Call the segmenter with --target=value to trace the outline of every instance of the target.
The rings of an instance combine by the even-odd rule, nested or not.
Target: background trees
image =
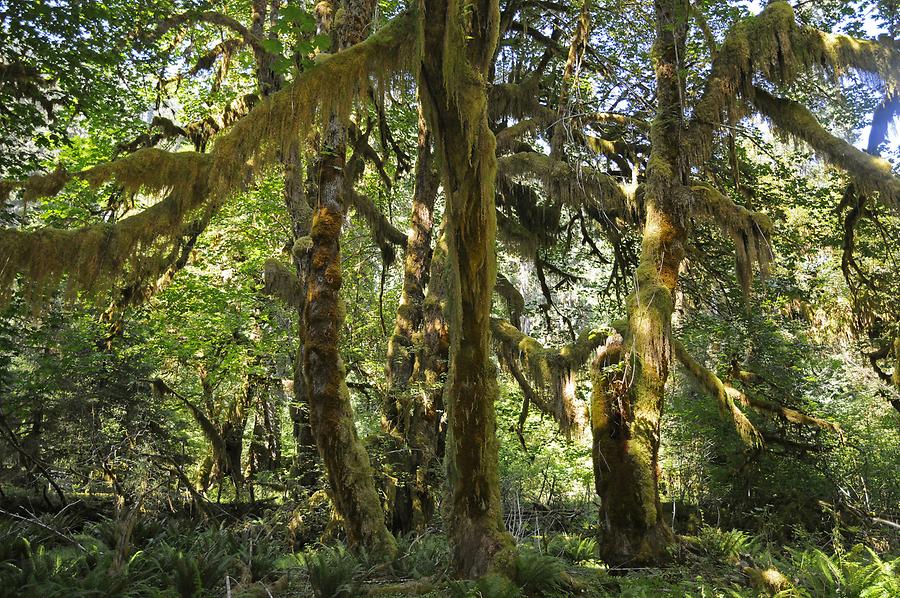
[[[872,3],[873,18],[827,3],[814,8],[775,1],[753,17],[744,6],[662,0],[652,3],[427,3],[417,6],[283,3],[151,5],[130,27],[117,6],[64,9],[53,23],[41,7],[5,9],[3,34],[16,37],[2,58],[6,74],[3,90],[17,125],[3,128],[14,157],[4,168],[0,279],[7,300],[2,347],[4,463],[15,486],[49,488],[48,505],[103,488],[117,498],[116,521],[126,532],[149,503],[214,518],[223,500],[253,510],[261,504],[289,504],[291,535],[300,545],[340,528],[354,551],[394,558],[394,532],[443,526],[457,573],[468,577],[520,568],[512,543],[537,532],[541,511],[571,510],[598,531],[599,553],[608,565],[654,563],[669,556],[682,511],[697,510],[759,529],[775,516],[816,529],[829,513],[891,528],[895,481],[898,335],[894,307],[897,180],[891,133],[899,59],[893,38],[863,39],[881,26],[891,37],[896,10]],[[89,94],[45,47],[61,31],[74,35],[72,54],[100,72]],[[326,487],[338,519],[317,521]]]

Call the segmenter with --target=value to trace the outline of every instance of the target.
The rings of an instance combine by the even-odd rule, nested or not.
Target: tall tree
[[[424,40],[422,67],[419,77],[429,127],[434,133],[446,199],[446,229],[448,281],[447,310],[450,337],[449,370],[444,400],[448,411],[447,471],[450,494],[448,523],[455,567],[461,575],[475,577],[487,572],[512,544],[510,537],[504,532],[501,511],[494,402],[497,397],[496,372],[491,362],[490,311],[496,272],[496,222],[494,188],[496,173],[495,140],[488,123],[486,89],[499,33],[499,5],[497,0],[480,0],[469,5],[458,1],[425,0],[420,6]]]

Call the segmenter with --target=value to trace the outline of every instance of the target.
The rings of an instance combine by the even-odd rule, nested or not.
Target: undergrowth
[[[227,595],[227,587],[233,596],[313,596],[317,598],[346,598],[369,595],[397,596],[416,595],[485,598],[588,596],[654,597],[667,595],[740,597],[775,596],[782,598],[890,598],[900,595],[900,557],[860,544],[846,546],[832,537],[829,545],[808,543],[791,546],[776,545],[742,531],[702,527],[695,536],[682,538],[666,567],[608,571],[598,556],[597,539],[591,535],[562,534],[524,539],[507,575],[491,574],[477,580],[453,580],[447,538],[438,532],[400,538],[398,555],[391,563],[377,563],[338,544],[309,546],[296,552],[287,543],[285,535],[259,521],[201,526],[146,517],[133,525],[128,542],[122,542],[121,522],[109,519],[85,522],[64,513],[0,521],[0,597],[166,596],[192,598]]]

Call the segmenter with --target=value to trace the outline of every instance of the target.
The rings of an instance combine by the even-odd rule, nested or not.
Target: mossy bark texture
[[[432,141],[423,117],[420,113],[417,157],[410,229],[406,244],[403,286],[393,334],[389,340],[386,371],[388,386],[384,408],[384,427],[395,444],[392,461],[398,480],[397,492],[393,502],[392,529],[402,535],[414,530],[422,532],[434,512],[434,500],[428,478],[428,466],[436,453],[437,427],[437,411],[429,393],[415,391],[410,385],[421,380],[424,373],[417,366],[423,338],[425,288],[430,267],[434,201],[437,193],[438,177],[433,165]]]
[[[499,9],[497,0],[480,0],[464,4],[459,1],[424,0],[420,8],[424,31],[424,51],[420,79],[429,127],[433,131],[442,169],[444,188],[447,200],[446,225],[448,289],[447,312],[450,337],[450,366],[445,392],[448,415],[448,433],[446,455],[450,493],[447,521],[455,570],[460,576],[477,577],[494,568],[503,568],[513,541],[503,530],[499,484],[496,426],[494,403],[497,397],[496,372],[491,362],[490,309],[496,274],[494,185],[496,173],[495,141],[488,125],[486,82],[498,37]]]
[[[346,127],[338,116],[332,115],[326,123],[322,136],[322,146],[316,170],[318,195],[312,221],[306,299],[304,308],[305,342],[303,349],[303,367],[309,400],[312,431],[325,466],[335,508],[343,520],[348,543],[352,548],[362,548],[377,557],[388,558],[396,552],[396,543],[386,526],[367,453],[356,431],[344,366],[339,351],[339,338],[344,316],[340,296],[341,283],[340,237],[344,211],[346,144]],[[369,21],[359,15],[371,17],[375,4],[368,2],[352,2],[343,7],[346,16],[339,30],[338,46],[344,48],[363,40]]]
[[[303,351],[306,335],[304,316],[305,296],[301,291],[297,296],[298,322],[296,355],[293,366],[293,396],[290,405],[290,415],[292,422],[292,434],[296,450],[293,469],[301,484],[307,488],[314,488],[318,479],[317,450],[310,424],[308,389],[303,369]],[[291,253],[292,261],[300,289],[306,289],[308,277],[309,257],[303,240],[309,238],[312,212],[307,193],[305,191],[299,140],[289,146],[282,158],[282,165],[284,176],[284,200],[291,222],[293,246]]]
[[[680,138],[682,131],[682,84],[679,73],[679,56],[683,57],[689,8],[686,0],[655,0],[657,36],[652,52],[657,83],[657,115],[651,126],[652,150],[647,169],[646,212],[639,267],[636,272],[636,290],[629,299],[628,308],[633,378],[619,409],[610,401],[595,401],[594,427],[603,463],[597,472],[597,488],[601,501],[601,553],[611,565],[647,563],[661,559],[673,537],[661,514],[658,491],[658,456],[664,393],[671,359],[671,319],[674,307],[673,295],[683,254],[690,197],[687,160],[680,152]]]

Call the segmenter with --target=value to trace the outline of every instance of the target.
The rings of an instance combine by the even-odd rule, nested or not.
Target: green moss
[[[676,356],[682,363],[690,376],[704,391],[716,400],[721,416],[730,418],[739,436],[746,445],[753,448],[760,448],[763,444],[762,436],[736,404],[732,396],[728,393],[724,384],[714,373],[704,367],[691,356],[680,342],[673,340],[673,348]]]
[[[693,213],[698,216],[710,220],[733,240],[735,248],[737,277],[745,298],[749,300],[753,266],[756,265],[763,279],[768,273],[770,264],[774,256],[770,242],[772,227],[771,221],[765,214],[750,211],[736,203],[709,185],[698,184],[691,187],[696,201],[693,207]]]
[[[900,82],[900,55],[890,47],[876,42],[822,32],[796,22],[793,9],[789,2],[771,2],[760,14],[739,23],[730,31],[715,59],[705,92],[695,108],[691,125],[690,152],[695,162],[704,162],[710,155],[715,130],[723,123],[733,121],[743,113],[742,101],[754,98],[753,80],[757,72],[777,85],[790,85],[800,73],[817,70],[835,78],[851,69],[882,81],[887,95],[892,95]]]
[[[28,199],[59,192],[66,181],[75,178],[86,180],[95,187],[107,182],[118,184],[129,193],[160,194],[166,198],[140,213],[124,219],[114,225],[100,224],[73,231],[36,231],[0,230],[0,248],[9,258],[0,274],[0,289],[8,290],[17,273],[26,275],[32,288],[31,296],[36,300],[68,274],[71,290],[97,291],[108,286],[110,279],[129,267],[139,277],[157,275],[166,267],[161,258],[183,232],[187,217],[195,212],[215,213],[222,204],[247,185],[253,176],[276,162],[282,151],[308,132],[321,114],[347,115],[355,100],[365,94],[372,76],[379,80],[415,65],[421,49],[418,17],[410,12],[400,15],[365,41],[347,50],[322,58],[315,67],[300,74],[290,86],[262,100],[227,132],[217,137],[212,153],[168,152],[153,148],[140,150],[123,158],[71,175],[61,171],[32,178],[23,184],[4,183],[4,189],[23,186]]]
[[[635,197],[613,178],[606,174],[586,166],[581,166],[577,170],[567,163],[538,152],[520,152],[498,158],[498,168],[504,177],[538,180],[544,185],[548,195],[563,204],[576,208],[585,208],[602,212],[612,216],[619,216],[630,222],[638,222]]]
[[[890,162],[862,151],[828,132],[805,107],[794,101],[776,97],[761,89],[755,87],[753,101],[760,111],[770,119],[775,126],[795,137],[806,142],[820,155],[830,162],[846,170],[861,193],[877,193],[885,204],[896,209],[900,209],[900,179],[893,174]]]

